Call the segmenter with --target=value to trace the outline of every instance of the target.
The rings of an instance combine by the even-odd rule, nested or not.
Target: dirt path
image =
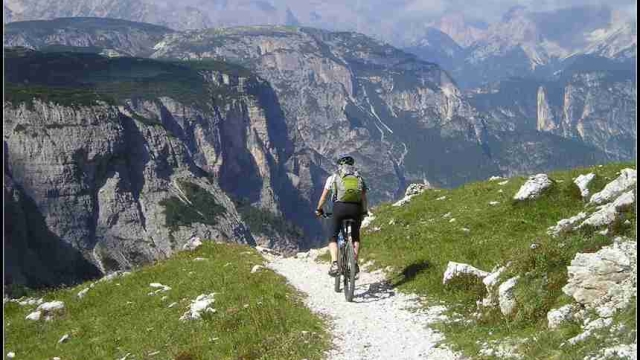
[[[270,268],[286,277],[292,285],[309,296],[306,300],[307,306],[315,312],[329,316],[334,337],[334,348],[329,352],[328,360],[407,360],[422,359],[445,360],[460,359],[460,357],[444,347],[438,345],[442,339],[442,335],[428,328],[428,324],[436,321],[444,309],[440,307],[434,307],[427,311],[418,309],[417,296],[403,294],[391,288],[384,280],[384,275],[379,271],[370,273],[363,270],[358,278],[353,303],[345,302],[343,293],[336,293],[333,289],[333,279],[327,275],[328,265],[316,263],[313,259],[287,258],[267,256]]]

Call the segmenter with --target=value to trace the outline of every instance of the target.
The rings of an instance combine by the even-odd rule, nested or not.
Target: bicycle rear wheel
[[[345,265],[343,274],[344,278],[344,292],[346,301],[351,302],[353,299],[355,287],[355,253],[353,243],[349,237],[349,242],[348,240],[345,253]]]
[[[342,256],[343,251],[339,245],[338,248],[338,255],[337,253],[338,269],[340,270],[336,276],[334,278],[334,290],[339,293],[341,291],[340,287],[341,275],[341,270],[343,265]]]

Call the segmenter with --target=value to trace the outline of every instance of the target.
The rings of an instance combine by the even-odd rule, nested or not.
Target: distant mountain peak
[[[517,6],[512,6],[502,17],[502,22],[508,22],[513,20],[517,18],[525,16],[527,12],[527,8],[525,6],[519,5],[515,5]]]

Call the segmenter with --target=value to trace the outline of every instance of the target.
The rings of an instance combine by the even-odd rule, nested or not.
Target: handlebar
[[[332,213],[326,213],[324,212],[318,216],[327,219],[325,218],[330,218],[332,215]],[[362,213],[363,217],[369,216],[372,214],[368,212],[366,213]]]

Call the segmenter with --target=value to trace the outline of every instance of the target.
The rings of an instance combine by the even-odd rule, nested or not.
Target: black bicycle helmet
[[[354,158],[348,155],[344,154],[338,157],[337,164],[341,165],[342,164],[353,165],[355,162]]]

